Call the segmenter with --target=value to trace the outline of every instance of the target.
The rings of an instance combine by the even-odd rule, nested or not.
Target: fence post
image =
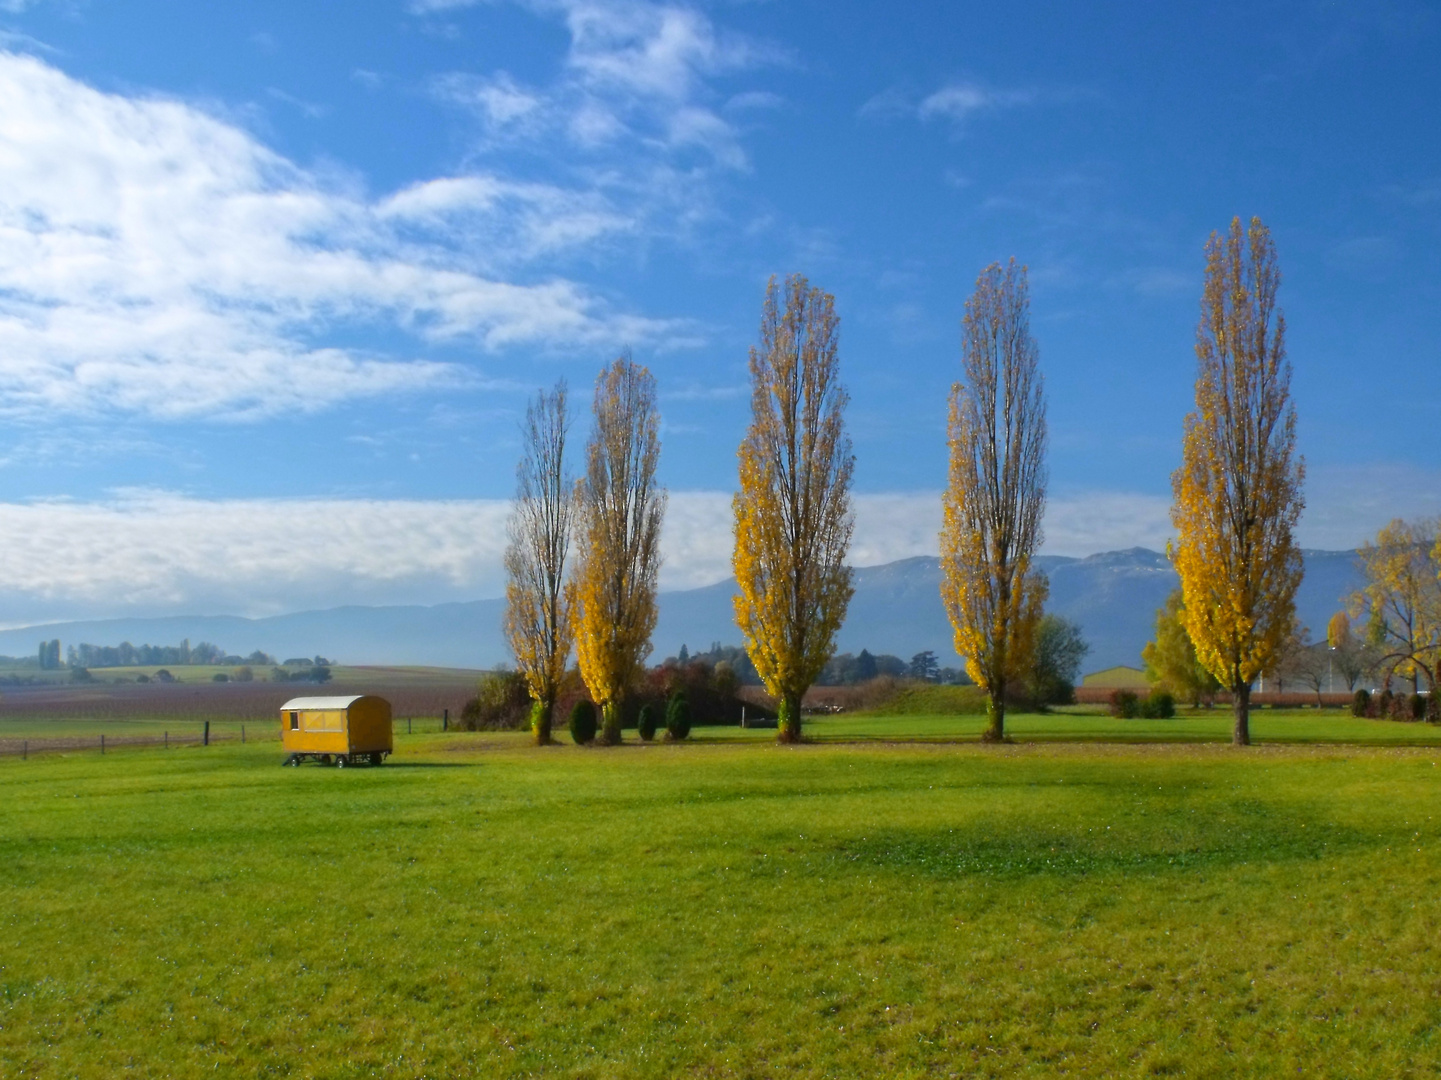
[[[28,760],[28,740],[24,740],[23,744],[22,755],[22,760]]]
[[[164,748],[168,750],[168,729],[164,733]]]
[[[443,709],[443,731],[448,731],[448,708]]]
[[[105,738],[104,734],[100,734],[100,752],[105,755]]]
[[[245,744],[246,741],[245,726],[246,725],[242,724],[241,729],[242,740],[242,744]]]
[[[210,723],[207,719],[204,723],[203,736],[203,745],[208,747],[210,734]]]
[[[408,735],[413,733],[412,726],[412,718],[407,716],[407,733]]]

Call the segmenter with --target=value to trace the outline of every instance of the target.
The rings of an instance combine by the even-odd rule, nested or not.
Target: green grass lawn
[[[962,1075],[1427,1076],[1441,1068],[1441,859],[1441,756],[1430,748],[1083,744],[960,745],[833,743],[782,749],[768,742],[532,749],[516,735],[414,736],[383,769],[282,769],[274,743],[0,760],[0,1075],[33,1077],[194,1076],[941,1076]]]
[[[1230,742],[1234,720],[1228,708],[1186,710],[1167,720],[1116,719],[1095,708],[1076,707],[1047,714],[1013,713],[1006,717],[1006,734],[1017,741]],[[1339,710],[1282,710],[1260,709],[1251,712],[1250,729],[1254,743],[1283,742],[1408,745],[1441,745],[1441,726],[1423,723],[1357,719]],[[987,723],[980,715],[939,715],[922,713],[896,716],[863,714],[806,718],[806,734],[817,739],[934,739],[979,738]]]

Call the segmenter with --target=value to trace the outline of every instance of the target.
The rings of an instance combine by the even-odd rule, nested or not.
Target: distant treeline
[[[245,657],[226,653],[221,647],[203,641],[192,647],[186,638],[178,645],[133,645],[126,641],[117,646],[100,646],[84,643],[66,648],[66,659],[71,668],[105,668],[147,666],[230,665],[272,666],[276,664],[275,657],[258,650]],[[53,641],[40,644],[40,666],[44,669],[53,665],[47,663],[47,653],[58,661],[59,641]]]
[[[852,685],[867,682],[878,677],[911,678],[926,682],[960,685],[968,684],[970,680],[962,669],[940,666],[936,655],[929,651],[916,654],[908,661],[889,654],[872,654],[863,648],[859,654],[844,653],[831,657],[815,682],[818,686]],[[677,655],[664,661],[663,665],[684,665],[698,663],[711,667],[725,665],[734,673],[741,685],[761,685],[761,680],[744,648],[714,642],[706,652],[690,653],[684,644]]]

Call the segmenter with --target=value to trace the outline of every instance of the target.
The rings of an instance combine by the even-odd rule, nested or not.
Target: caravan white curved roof
[[[347,709],[354,703],[367,695],[353,695],[349,696],[300,697],[289,700],[280,707],[281,711],[324,710],[340,710]]]

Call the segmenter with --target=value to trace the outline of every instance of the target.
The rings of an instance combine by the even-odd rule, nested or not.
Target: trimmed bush
[[[1140,716],[1140,702],[1137,694],[1133,691],[1125,689],[1118,689],[1111,692],[1109,704],[1110,715],[1114,717],[1131,719]]]
[[[1140,716],[1144,718],[1161,719],[1167,719],[1175,717],[1175,705],[1174,698],[1168,691],[1157,689],[1151,692],[1148,697],[1139,703]]]
[[[597,710],[591,701],[583,699],[572,707],[568,720],[568,729],[573,740],[578,745],[586,745],[594,740],[598,729]]]
[[[658,727],[653,708],[649,703],[641,706],[637,717],[636,726],[639,737],[644,741],[649,741],[653,740]]]
[[[1410,695],[1409,704],[1410,718],[1414,720],[1421,720],[1425,719],[1427,702],[1425,697],[1419,693]]]
[[[680,741],[688,737],[691,729],[691,714],[689,704],[685,696],[681,694],[675,694],[670,698],[666,708],[665,723],[668,741]]]
[[[1383,719],[1392,718],[1394,713],[1395,696],[1389,688],[1382,691],[1373,702],[1375,717]]]
[[[1355,690],[1351,707],[1352,717],[1363,718],[1369,715],[1371,703],[1371,695],[1365,688]]]

